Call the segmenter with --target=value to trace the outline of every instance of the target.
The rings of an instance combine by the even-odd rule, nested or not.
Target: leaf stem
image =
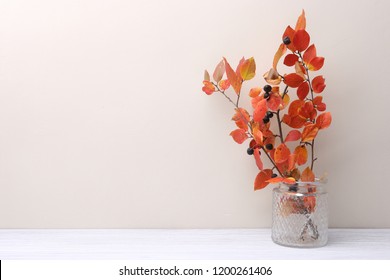
[[[298,54],[301,60],[301,62],[306,71],[307,81],[309,85],[311,96],[311,100],[309,101],[313,101],[314,97],[312,85],[311,80],[309,74],[309,70],[302,57],[301,52],[298,52]],[[313,172],[314,162],[316,160],[314,157],[314,138],[311,143],[311,169]],[[313,122],[314,124],[314,119]]]
[[[263,146],[261,148],[267,156],[273,165],[279,173],[281,177],[284,177],[282,173],[279,169],[276,164],[269,155]]]
[[[283,133],[281,123],[282,123],[280,117],[280,109],[278,109],[276,113],[278,124],[279,131],[281,143],[284,143]],[[287,94],[288,90],[288,87],[287,84],[284,90],[281,99],[282,97],[282,101],[283,103],[283,99],[286,94]]]

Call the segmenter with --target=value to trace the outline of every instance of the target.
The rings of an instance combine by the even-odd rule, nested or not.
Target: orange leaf
[[[295,178],[291,177],[286,178],[282,177],[274,177],[276,178],[272,178],[266,181],[269,183],[278,183],[282,182],[286,184],[295,184],[296,182]]]
[[[301,139],[301,132],[297,130],[291,130],[287,135],[284,141],[287,142],[292,141],[296,141],[300,139]]]
[[[237,95],[239,95],[241,90],[242,82],[242,80],[231,67],[230,65],[224,57],[224,59],[227,77],[230,83]]]
[[[305,29],[306,27],[306,22],[305,13],[303,9],[302,12],[300,16],[299,15],[295,28],[296,32],[297,31],[301,29]]]
[[[279,47],[277,51],[274,56],[273,65],[273,69],[277,70],[277,65],[280,59],[284,54],[286,51],[286,45],[282,43]]]
[[[296,162],[298,165],[302,165],[306,163],[307,162],[308,154],[306,147],[307,146],[297,146],[294,151],[294,152],[296,155]]]
[[[242,108],[238,108],[240,109],[235,109],[236,112],[232,118],[233,122],[234,120],[237,126],[238,127],[246,131],[248,131],[248,123],[250,119],[249,113],[244,109]]]
[[[311,71],[315,71],[319,70],[323,67],[324,61],[324,57],[316,57],[312,59],[308,64],[308,69]]]
[[[221,60],[216,67],[213,74],[213,78],[217,83],[222,79],[223,75],[225,72],[225,67],[224,60]]]
[[[229,80],[225,79],[223,80],[221,80],[218,84],[220,88],[220,89],[224,91],[230,87],[230,83]]]
[[[306,51],[304,52],[303,57],[303,61],[307,64],[314,58],[317,56],[316,49],[315,45],[313,43],[312,45],[308,47]]]
[[[302,83],[298,88],[297,91],[297,95],[300,100],[304,100],[307,96],[309,92],[309,86],[307,82]]]
[[[294,169],[295,168],[296,160],[296,155],[293,153],[289,155],[288,162],[288,171],[290,171]]]
[[[264,74],[263,77],[267,83],[268,83],[272,85],[278,85],[280,84],[282,80],[277,71],[273,68],[272,68]]]
[[[253,57],[250,58],[244,61],[240,68],[240,74],[242,79],[244,80],[248,80],[252,79],[255,75],[256,67],[255,61]]]
[[[263,164],[261,160],[260,155],[259,148],[255,148],[254,151],[253,155],[254,155],[255,160],[256,164],[259,169],[259,170],[263,170]]]
[[[314,182],[315,180],[315,176],[313,172],[310,168],[311,167],[307,167],[302,173],[301,177],[301,181],[306,182]]]
[[[274,177],[276,178],[272,178],[266,181],[269,183],[278,183],[282,182],[285,178],[281,177]]]
[[[272,93],[267,101],[268,108],[271,110],[276,111],[280,108],[279,107],[282,103],[282,99],[279,93]]]
[[[258,126],[254,126],[252,132],[253,137],[256,142],[259,146],[263,146],[263,134]]]
[[[229,134],[233,137],[234,141],[238,143],[238,144],[242,144],[248,137],[245,130],[243,129],[237,129],[233,131]]]
[[[252,98],[256,97],[261,93],[262,89],[261,87],[255,87],[257,88],[252,88],[249,93],[249,96]]]
[[[324,80],[323,76],[316,76],[312,81],[312,87],[314,92],[317,93],[321,93],[324,89],[326,87],[325,82],[325,78]]]
[[[287,160],[290,154],[290,150],[289,149],[286,145],[282,143],[275,149],[274,158],[275,162],[277,163],[281,163]]]
[[[243,120],[249,122],[250,118],[249,113],[243,108],[236,108],[235,110],[235,114],[233,115],[232,120],[235,121]]]
[[[301,52],[307,49],[309,45],[310,41],[310,35],[303,29],[296,31],[295,35],[293,39],[293,42],[296,49],[297,50]]]
[[[295,64],[298,60],[298,56],[294,54],[289,54],[284,58],[284,62],[283,63],[287,66],[294,66]]]
[[[332,121],[332,117],[330,112],[326,112],[319,115],[316,120],[316,125],[318,128],[319,129],[324,129],[329,127]]]
[[[267,111],[267,100],[265,99],[261,99],[263,100],[259,101],[254,111],[253,116],[253,120],[256,122],[261,122],[265,116],[265,115]]]
[[[302,142],[309,142],[313,140],[317,135],[319,128],[314,124],[310,124],[306,126],[305,127],[302,133]]]
[[[282,37],[283,40],[285,37],[289,37],[291,42],[291,43],[287,45],[287,48],[291,50],[293,52],[297,51],[296,50],[296,49],[293,42],[295,34],[295,30],[290,27],[292,26],[287,26],[287,27]]]
[[[303,127],[306,122],[306,119],[301,117],[300,115],[292,116],[288,115],[284,115],[283,117],[283,121],[284,123],[292,128],[298,129]]]
[[[204,75],[204,81],[210,81],[210,76],[207,70],[205,70]]]
[[[205,81],[207,80],[203,81],[204,86],[202,87],[202,91],[206,93],[208,95],[210,95],[216,91],[214,90],[216,90],[214,85],[209,81]]]
[[[255,180],[254,184],[254,188],[255,190],[259,190],[265,188],[269,183],[266,181],[269,180],[272,176],[272,170],[270,169],[263,169],[265,170],[260,171],[256,177]]]
[[[287,107],[290,101],[290,97],[287,93],[285,94],[284,94],[282,102],[282,106],[281,109],[283,109]]]
[[[295,88],[297,87],[304,82],[304,78],[301,76],[295,73],[290,73],[292,74],[285,75],[284,78],[284,83],[289,86],[293,88]]]

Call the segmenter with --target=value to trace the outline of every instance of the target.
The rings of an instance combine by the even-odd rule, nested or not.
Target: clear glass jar
[[[273,212],[272,235],[272,240],[276,243],[280,245],[292,247],[320,247],[326,245],[328,238],[328,206],[327,193],[322,183],[316,182],[299,182],[293,185],[289,185],[282,183],[277,187],[273,189]]]

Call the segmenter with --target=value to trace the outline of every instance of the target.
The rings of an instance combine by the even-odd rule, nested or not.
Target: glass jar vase
[[[318,182],[299,182],[292,185],[282,183],[277,187],[273,189],[273,212],[272,235],[272,240],[276,243],[280,245],[292,247],[320,247],[326,245],[328,238],[328,208],[327,193],[323,184]]]

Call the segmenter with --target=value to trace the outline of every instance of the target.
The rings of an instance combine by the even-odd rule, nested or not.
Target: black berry
[[[254,149],[252,148],[248,148],[247,151],[248,155],[253,155],[254,151]]]
[[[266,115],[268,118],[272,118],[273,117],[273,113],[271,111],[267,111]]]
[[[265,124],[269,122],[271,120],[267,117],[265,117],[264,116],[263,121]]]
[[[283,38],[283,42],[285,45],[289,45],[291,42],[290,38],[287,36]]]
[[[267,99],[268,99],[270,95],[269,92],[265,92],[264,94],[264,98]]]
[[[271,177],[273,178],[277,177],[277,174],[273,173]]]
[[[269,93],[270,92],[272,91],[272,87],[269,85],[265,85],[263,88],[264,91]]]
[[[272,150],[273,149],[273,145],[270,143],[268,145],[267,143],[265,147],[267,148],[265,149]]]

